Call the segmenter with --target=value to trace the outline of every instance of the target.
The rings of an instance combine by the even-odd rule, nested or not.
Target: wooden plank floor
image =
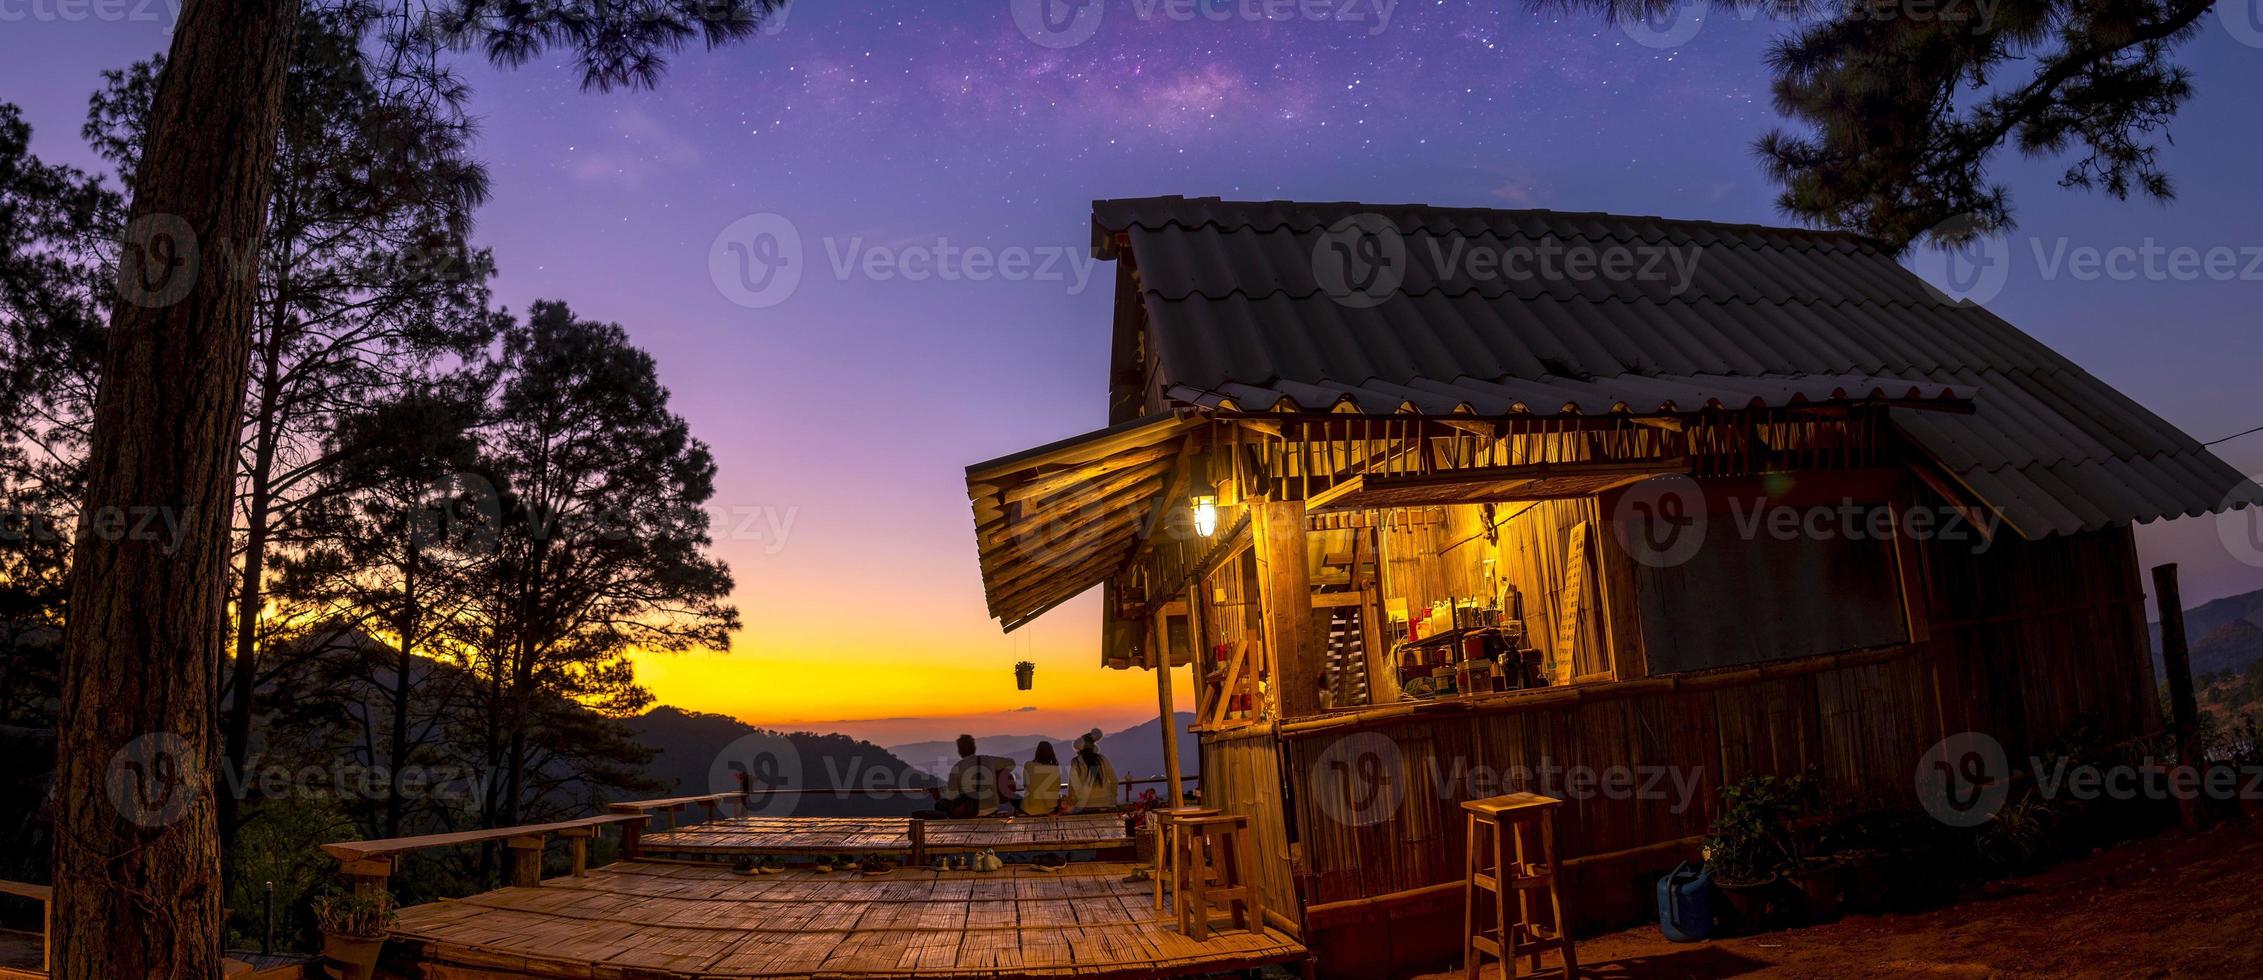
[[[1154,912],[1150,884],[1124,881],[1127,864],[1081,864],[1053,874],[1018,865],[990,873],[901,869],[880,878],[797,871],[750,877],[711,864],[624,862],[593,870],[586,878],[553,878],[537,888],[513,888],[402,910],[395,938],[436,976],[490,970],[542,977],[645,976],[672,978],[810,977],[1099,978],[1165,977],[1236,970],[1304,960],[1305,948],[1277,932],[1227,932],[1197,943]]]
[[[911,850],[911,818],[846,818],[741,816],[645,835],[640,845],[651,854],[752,854],[794,856],[857,854],[908,854]],[[931,854],[950,854],[992,849],[1007,853],[1090,850],[1130,847],[1133,842],[1125,831],[1120,813],[1098,813],[1055,816],[926,821],[924,850]]]

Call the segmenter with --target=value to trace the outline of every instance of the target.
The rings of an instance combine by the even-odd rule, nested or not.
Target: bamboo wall
[[[1559,859],[1565,863],[1569,901],[1584,924],[1623,923],[1647,913],[1656,876],[1688,855],[1707,826],[1719,786],[1753,773],[1793,774],[1813,764],[1831,797],[1858,805],[1911,806],[1917,762],[1945,735],[1976,729],[1997,736],[2015,760],[2044,749],[2087,716],[2110,741],[2158,730],[2134,540],[2125,528],[2029,543],[2006,534],[1978,556],[1942,544],[1924,547],[1925,639],[1905,646],[1729,669],[1499,696],[1488,703],[1407,705],[1396,717],[1293,720],[1280,729],[1294,798],[1286,802],[1302,858],[1298,879],[1306,936],[1329,975],[1366,977],[1457,958],[1464,798],[1515,788],[1436,783],[1434,774],[1544,766],[1675,767],[1691,782],[1690,805],[1603,798],[1571,800],[1558,813]],[[1370,824],[1340,820],[1344,802],[1318,799],[1322,767],[1342,762],[1341,739],[1388,743],[1386,776],[1403,789],[1403,802]],[[1204,772],[1230,781],[1230,796],[1259,800],[1271,752],[1242,744],[1205,742]]]
[[[1270,726],[1250,726],[1240,730],[1204,735],[1201,753],[1205,779],[1202,789],[1204,805],[1250,817],[1255,867],[1250,871],[1263,894],[1265,909],[1294,925],[1298,907],[1291,850],[1283,815],[1288,812],[1279,765],[1280,746]]]

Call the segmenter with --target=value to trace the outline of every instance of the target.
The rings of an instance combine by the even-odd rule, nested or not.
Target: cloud
[[[702,159],[698,146],[659,118],[633,105],[623,105],[614,111],[610,124],[611,134],[600,146],[579,150],[565,165],[571,179],[584,184],[604,184],[626,189],[638,189],[668,173],[698,167]]]

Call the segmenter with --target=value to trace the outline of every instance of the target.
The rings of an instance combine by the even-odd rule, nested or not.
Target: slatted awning
[[[975,517],[978,552],[988,610],[1009,632],[1100,583],[1122,566],[1156,514],[1183,437],[1202,421],[1165,413],[1136,420],[968,467],[967,486]]]
[[[1386,509],[1477,502],[1535,501],[1556,498],[1591,496],[1657,476],[1689,473],[1691,464],[1685,459],[1665,460],[1572,462],[1486,467],[1421,474],[1361,475],[1345,479],[1305,502],[1310,512],[1323,513],[1349,510]]]

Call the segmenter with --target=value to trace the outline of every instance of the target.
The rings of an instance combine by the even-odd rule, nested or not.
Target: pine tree
[[[630,652],[724,648],[737,624],[736,610],[723,602],[733,584],[727,567],[705,554],[715,465],[707,447],[690,436],[685,420],[671,412],[652,357],[633,346],[620,326],[577,319],[562,302],[535,304],[524,324],[505,331],[502,347],[503,378],[482,443],[500,498],[501,523],[493,560],[480,577],[487,584],[472,645],[483,655],[494,720],[490,751],[502,778],[491,811],[496,825],[516,823],[543,774],[534,753],[545,703],[556,697],[618,718],[647,707],[651,695],[635,683]]]
[[[229,511],[258,284],[206,268],[205,256],[262,254],[287,79],[302,12],[300,0],[185,0],[176,13],[167,65],[152,94],[141,165],[135,168],[117,278],[125,295],[112,311],[81,514],[163,513],[179,522],[175,542],[82,535],[74,541],[59,726],[55,855],[55,975],[64,979],[217,977],[221,955],[218,831],[212,713],[226,608]],[[345,0],[334,6],[400,18],[383,31],[387,70],[442,98],[453,83],[436,65],[446,49],[477,46],[500,63],[518,64],[551,47],[574,53],[586,84],[603,88],[652,84],[670,53],[696,38],[712,46],[750,37],[781,0],[657,0],[596,4],[529,4],[484,0],[378,5]],[[123,812],[110,793],[114,760],[160,762],[129,771],[166,775],[140,780],[137,813]],[[127,933],[147,942],[112,942]]]
[[[2174,60],[2178,49],[2197,33],[2214,0],[2128,0],[2102,4],[2055,0],[2010,0],[1897,6],[1868,0],[1717,0],[1717,6],[1801,20],[1769,53],[1775,105],[1794,125],[1768,132],[1754,144],[1765,171],[1782,187],[1777,203],[1784,212],[1814,225],[1856,231],[1900,249],[1924,240],[1951,246],[2014,226],[2009,189],[1989,177],[1989,165],[2007,148],[2037,158],[2069,158],[2060,185],[2165,200],[2175,195],[2171,177],[2157,162],[2167,128],[2193,90],[2190,72]],[[1615,20],[1666,16],[1681,4],[1675,0],[1548,0],[1542,5],[1596,10]]]

